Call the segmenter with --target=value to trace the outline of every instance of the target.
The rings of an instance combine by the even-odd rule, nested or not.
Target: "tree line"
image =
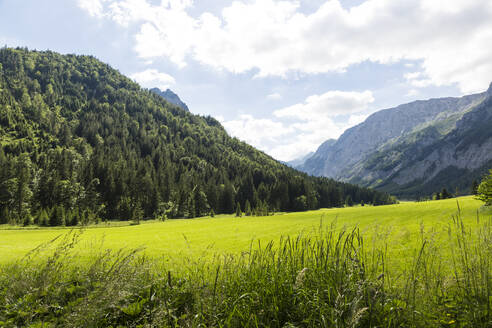
[[[48,225],[72,225],[88,223],[100,220],[133,220],[161,218],[190,218],[219,213],[233,213],[239,208],[250,208],[252,214],[279,211],[300,211],[325,207],[343,206],[349,197],[351,204],[365,203],[379,205],[396,201],[388,194],[324,178],[311,177],[281,164],[262,152],[228,135],[219,122],[213,118],[194,115],[168,103],[161,97],[141,88],[135,83],[107,65],[90,56],[62,55],[48,51],[44,52],[32,51],[22,48],[2,48],[0,52],[0,222]]]

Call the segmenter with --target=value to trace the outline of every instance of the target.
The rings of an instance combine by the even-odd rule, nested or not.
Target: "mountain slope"
[[[197,116],[170,104],[161,97],[141,88],[119,72],[91,57],[3,48],[0,55],[0,222],[29,220],[32,214],[41,224],[49,218],[51,225],[89,220],[99,217],[106,219],[132,219],[160,217],[165,214],[172,217],[191,217],[207,215],[212,208],[215,213],[232,213],[238,204],[244,209],[248,201],[254,210],[265,212],[266,208],[285,211],[338,206],[349,196],[356,202],[388,203],[389,195],[327,179],[313,178],[285,166],[265,154],[234,138],[229,137],[219,122],[212,118]]]
[[[445,187],[453,189],[457,187],[464,192],[468,192],[472,181],[484,173],[492,158],[491,146],[492,138],[491,128],[486,128],[492,126],[490,99],[492,93],[490,89],[484,93],[457,98],[448,98],[419,101],[378,112],[372,115],[364,122],[346,131],[336,142],[329,145],[322,145],[318,150],[300,169],[314,175],[327,176],[391,192],[403,197],[413,197],[421,195],[428,195]]]
[[[309,152],[309,153],[303,156],[290,161],[286,162],[286,164],[292,167],[302,166],[305,162],[308,159],[315,153],[313,152]]]
[[[150,91],[162,97],[172,104],[176,105],[184,110],[189,111],[189,109],[187,105],[180,99],[178,95],[171,90],[169,89],[165,89],[167,90],[163,91],[158,88],[151,88]]]

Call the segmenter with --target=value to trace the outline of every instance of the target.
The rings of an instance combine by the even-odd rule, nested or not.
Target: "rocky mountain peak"
[[[162,97],[168,101],[169,102],[177,106],[178,106],[187,111],[189,111],[189,109],[187,105],[180,99],[178,95],[171,90],[169,89],[165,89],[167,90],[163,91],[158,88],[151,88],[150,91]]]
[[[298,168],[312,175],[325,176],[344,181],[377,188],[400,195],[414,196],[420,192],[429,194],[445,186],[465,190],[474,178],[479,177],[483,169],[490,167],[492,160],[492,133],[490,127],[492,120],[492,83],[487,92],[456,98],[443,98],[417,101],[374,113],[362,123],[345,131],[338,140],[325,142],[303,165]]]

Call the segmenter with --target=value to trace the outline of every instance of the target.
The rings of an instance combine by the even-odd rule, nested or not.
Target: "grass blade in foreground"
[[[414,256],[413,265],[400,270],[390,266],[384,247],[365,249],[363,237],[358,229],[335,232],[334,227],[320,228],[319,233],[291,238],[287,237],[239,256],[217,256],[214,261],[207,262],[196,260],[186,270],[176,271],[160,262],[144,257],[138,250],[102,251],[92,256],[88,262],[73,261],[78,234],[73,232],[61,239],[48,257],[39,250],[19,262],[0,266],[0,327],[30,326],[35,327],[106,327],[110,326],[145,327],[434,327],[492,327],[492,232],[490,219],[478,223],[478,229],[471,230],[464,225],[458,213],[449,224],[449,244],[451,257],[442,257],[442,247],[433,241],[432,234],[423,233],[420,250]]]

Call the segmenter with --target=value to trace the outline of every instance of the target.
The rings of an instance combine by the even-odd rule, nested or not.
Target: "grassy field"
[[[446,242],[447,230],[452,221],[451,217],[457,213],[459,203],[463,220],[471,228],[476,224],[477,212],[482,203],[471,197],[462,198],[427,202],[405,202],[395,205],[375,207],[370,206],[360,207],[328,209],[298,213],[279,214],[267,217],[242,217],[224,216],[187,220],[170,220],[163,222],[150,222],[132,226],[107,227],[103,224],[85,229],[78,251],[83,256],[100,247],[113,249],[145,247],[145,253],[151,257],[161,257],[169,261],[175,261],[181,258],[203,258],[218,254],[231,253],[235,254],[249,250],[251,244],[258,245],[258,241],[265,244],[272,240],[277,242],[281,236],[296,236],[300,233],[310,234],[319,230],[320,223],[329,228],[335,221],[337,227],[351,229],[357,225],[366,238],[366,243],[387,243],[390,252],[397,257],[405,258],[405,254],[418,248],[424,233],[428,239],[430,234],[436,242]],[[14,229],[0,226],[0,263],[6,263],[20,258],[39,245],[67,232],[67,229],[53,228],[27,229]]]
[[[82,234],[66,229],[28,229],[5,227],[0,233],[0,327],[291,327],[464,327],[492,328],[492,214],[481,209],[482,204],[471,197],[418,203],[408,202],[390,206],[335,209],[247,218],[223,217],[145,223],[140,225],[97,226],[86,228]],[[65,236],[50,244],[46,252],[36,252],[24,257],[31,249],[60,235]],[[139,245],[145,247],[144,255],[136,250]]]

